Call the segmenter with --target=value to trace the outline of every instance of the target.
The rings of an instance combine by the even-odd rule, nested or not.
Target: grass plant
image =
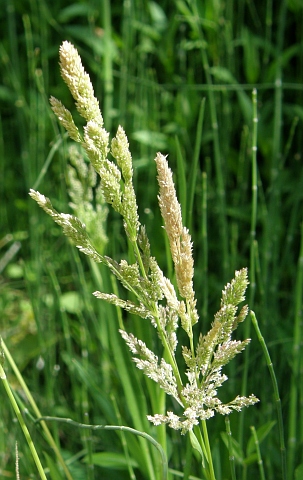
[[[124,326],[119,332],[132,353],[137,367],[177,401],[184,410],[180,417],[172,411],[161,408],[147,418],[157,426],[166,424],[183,434],[188,433],[201,454],[205,478],[215,480],[215,476],[206,423],[216,412],[227,415],[259,401],[254,395],[238,397],[224,405],[217,396],[217,389],[227,380],[227,376],[221,374],[222,368],[248,345],[249,340],[241,341],[231,340],[231,334],[246,317],[248,310],[246,305],[237,313],[239,303],[243,302],[248,282],[246,269],[236,272],[235,277],[222,293],[221,307],[209,332],[194,342],[193,326],[199,321],[193,284],[194,267],[191,238],[188,230],[182,223],[181,207],[177,199],[171,171],[164,156],[158,152],[155,161],[157,166],[159,189],[159,204],[173,262],[177,290],[164,274],[150,251],[150,243],[144,226],[140,224],[135,192],[133,186],[133,165],[127,137],[120,125],[115,136],[109,143],[109,134],[104,128],[103,118],[89,76],[85,71],[78,53],[72,44],[66,41],[60,46],[60,68],[62,77],[72,93],[77,110],[86,122],[82,134],[74,122],[72,115],[60,101],[51,96],[50,101],[54,112],[72,140],[80,144],[83,152],[70,148],[69,153],[74,168],[69,169],[70,195],[73,201],[72,208],[79,211],[79,217],[56,212],[48,198],[31,188],[30,195],[46,213],[50,215],[81,252],[89,256],[94,262],[104,264],[133,296],[135,301],[125,300],[119,296],[98,291],[94,293],[96,297],[138,316],[144,321],[148,320],[156,330],[163,347],[162,358],[155,354],[142,339],[126,332]],[[104,202],[110,205],[122,218],[135,263],[128,263],[125,259],[118,262],[107,256],[101,255],[96,247],[102,238],[103,224],[107,214]],[[176,358],[179,326],[183,328],[188,338],[188,346],[182,345],[182,354],[185,364],[186,383],[182,379],[180,367]],[[92,188],[96,186],[96,172],[100,177],[100,186],[95,190],[96,204],[94,209]],[[108,159],[109,152],[116,162]],[[84,151],[90,165],[85,163]]]
[[[42,192],[54,201],[55,209],[79,216],[80,204],[69,196],[72,181],[81,180],[76,165],[67,163],[70,141],[59,127],[49,106],[49,94],[61,99],[73,115],[79,128],[83,124],[60,77],[57,57],[59,45],[67,39],[77,47],[101,105],[106,128],[113,138],[120,123],[126,129],[133,158],[133,180],[141,222],[145,225],[153,253],[166,277],[177,285],[157,203],[155,152],[168,153],[184,222],[189,227],[194,245],[194,283],[200,320],[193,328],[197,336],[208,331],[217,308],[222,287],[244,266],[248,266],[247,303],[256,313],[279,386],[278,395],[267,376],[267,360],[249,316],[237,329],[237,339],[253,338],[245,352],[225,367],[229,379],[221,390],[224,404],[238,392],[255,394],[260,400],[257,406],[228,416],[229,426],[217,415],[206,422],[216,479],[234,478],[241,479],[260,478],[258,463],[262,459],[265,478],[300,479],[302,474],[301,346],[302,266],[302,203],[303,177],[301,165],[302,139],[302,9],[299,1],[282,2],[278,10],[272,2],[190,2],[186,1],[156,2],[132,0],[125,2],[78,2],[5,1],[1,10],[0,161],[0,273],[1,335],[21,376],[17,378],[7,354],[3,368],[48,478],[67,478],[49,440],[36,420],[39,416],[23,393],[26,385],[41,415],[71,419],[79,424],[125,426],[147,433],[163,446],[168,458],[168,478],[201,478],[201,456],[186,436],[164,426],[152,426],[145,416],[165,410],[165,392],[132,365],[131,356],[118,330],[124,329],[143,341],[161,358],[162,354],[153,328],[144,327],[141,320],[91,296],[91,291],[112,292],[126,302],[125,294],[104,266],[86,258],[61,236],[59,228],[28,198],[29,187]],[[158,478],[159,453],[145,440],[122,431],[95,431],[53,421],[47,425],[72,479]],[[0,404],[0,467],[3,478],[16,477],[15,454],[17,441],[19,476],[37,478],[37,469],[3,387]],[[98,252],[119,262],[121,258],[136,262],[117,213],[108,211]],[[285,439],[285,460],[280,461],[281,427],[276,415],[277,397],[280,401]],[[186,343],[186,332],[180,330],[179,346]],[[182,362],[182,351],[177,347],[176,360]]]

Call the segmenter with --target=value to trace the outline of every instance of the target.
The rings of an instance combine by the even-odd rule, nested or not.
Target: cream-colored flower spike
[[[194,261],[193,261],[191,237],[187,229],[183,225],[182,220],[181,207],[178,201],[174,184],[172,171],[168,166],[167,158],[159,152],[155,159],[157,167],[159,188],[159,193],[158,197],[160,209],[164,222],[165,229],[169,240],[171,253],[175,268],[177,284],[181,297],[186,300],[188,312],[180,310],[182,326],[191,336],[191,328],[198,320],[198,315],[196,309],[195,293],[193,289]]]
[[[68,87],[75,100],[77,109],[82,117],[88,121],[92,120],[97,123],[99,127],[103,127],[103,120],[99,106],[99,102],[94,95],[94,90],[89,76],[85,71],[79,54],[75,47],[68,41],[64,41],[61,46],[59,51],[60,57],[60,63],[61,75]]]

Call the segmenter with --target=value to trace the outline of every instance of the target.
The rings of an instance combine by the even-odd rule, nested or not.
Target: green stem
[[[200,152],[201,148],[203,123],[205,107],[205,96],[201,102],[196,132],[196,137],[193,158],[190,175],[189,181],[188,196],[188,205],[186,215],[186,219],[183,220],[188,227],[191,232],[193,229],[193,223],[192,219],[193,215],[193,207],[197,176],[199,165]]]
[[[21,414],[20,410],[12,392],[1,363],[0,364],[0,377],[2,381],[8,397],[11,404],[15,412],[16,416],[23,431],[25,437],[29,446],[32,456],[37,467],[41,479],[48,480],[46,476],[38,455],[31,437],[27,427]]]
[[[256,451],[257,455],[259,468],[260,474],[260,480],[265,480],[265,476],[263,464],[263,460],[262,460],[260,451],[259,442],[256,431],[254,426],[250,426],[251,429],[255,444]]]
[[[4,341],[1,338],[1,345],[4,352],[5,356],[12,368],[32,408],[37,418],[42,416],[24,380],[9,351]],[[57,446],[54,439],[45,422],[41,422],[41,426],[43,430],[49,444],[53,450],[57,458],[58,462],[61,466],[68,480],[73,480],[73,479]]]
[[[279,4],[279,15],[276,45],[276,61],[275,86],[272,143],[272,156],[270,178],[268,213],[265,225],[265,243],[263,247],[264,255],[263,276],[267,290],[266,295],[268,311],[271,311],[271,315],[275,315],[275,310],[277,310],[277,302],[273,300],[272,292],[279,291],[278,280],[281,276],[277,273],[280,266],[279,255],[278,235],[273,235],[273,232],[278,231],[283,220],[280,216],[281,198],[281,188],[279,188],[279,181],[281,181],[282,159],[281,146],[283,138],[283,128],[282,130],[283,116],[282,108],[283,102],[283,45],[285,28],[287,13],[287,0],[282,0]]]
[[[62,144],[64,140],[69,136],[66,132],[63,136],[60,135],[55,143],[52,147],[41,169],[37,178],[32,187],[35,190],[37,190],[41,182],[46,174],[55,154],[58,151]]]
[[[204,38],[203,32],[199,22],[199,14],[196,0],[192,3],[193,13],[191,22],[194,31],[199,39],[201,44],[201,59],[206,79],[209,104],[212,129],[213,136],[214,156],[217,184],[218,210],[218,215],[221,235],[223,276],[226,277],[229,270],[228,230],[226,211],[226,200],[224,174],[219,137],[218,126],[218,122],[214,90],[207,51],[207,43]]]
[[[109,132],[111,131],[112,119],[113,97],[113,57],[112,34],[111,11],[111,2],[108,0],[102,1],[103,7],[103,16],[104,38],[104,52],[103,59],[104,63],[103,68],[104,90],[104,108],[103,106],[104,123],[106,127]]]
[[[300,367],[301,361],[300,348],[302,344],[302,336],[303,332],[302,327],[302,314],[303,280],[303,222],[301,225],[301,237],[300,252],[298,262],[295,295],[295,315],[293,339],[292,366],[292,370],[290,390],[289,413],[288,452],[288,474],[289,478],[293,478],[293,472],[295,463],[296,451],[299,441],[297,437],[299,429],[298,428],[298,406],[300,377]]]
[[[236,480],[235,463],[235,459],[233,449],[232,440],[231,442],[232,437],[232,433],[231,433],[229,416],[226,416],[225,419],[226,429],[228,441],[229,458],[231,471],[231,476],[232,480]]]
[[[257,92],[255,88],[252,93],[253,115],[252,138],[252,161],[251,168],[252,180],[251,185],[252,199],[250,235],[250,266],[249,270],[250,290],[249,289],[250,295],[249,304],[252,309],[256,287],[256,253],[257,249],[256,236],[257,206],[257,196],[258,192],[257,188],[257,126],[258,122],[257,109]],[[247,387],[249,364],[249,345],[244,352],[244,367],[243,371],[241,395],[245,396],[247,391]],[[242,410],[239,422],[239,443],[241,448],[243,448],[244,426],[245,413]],[[245,338],[250,338],[250,322],[245,322]]]
[[[254,89],[252,95],[253,111],[252,154],[252,208],[251,212],[250,249],[250,300],[249,302],[250,308],[253,308],[253,304],[255,293],[256,286],[255,273],[255,246],[256,232],[257,210],[257,196],[258,192],[257,181],[257,126],[258,122],[257,109],[257,91],[258,90]]]
[[[206,420],[202,420],[202,428],[204,443],[206,451],[206,456],[208,464],[209,472],[209,479],[212,480],[216,480],[215,475],[212,458],[211,450],[209,440],[207,427]]]
[[[261,332],[254,312],[252,311],[250,312],[252,321],[254,327],[259,341],[261,345],[270,374],[273,386],[275,400],[277,413],[280,444],[281,459],[282,469],[282,479],[285,480],[287,479],[286,463],[286,453],[284,437],[284,432],[282,412],[281,401],[279,393],[278,385],[275,373],[269,352],[266,345],[264,338]]]

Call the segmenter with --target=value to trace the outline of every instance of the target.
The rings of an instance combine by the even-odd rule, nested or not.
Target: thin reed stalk
[[[218,122],[216,104],[211,73],[205,41],[202,29],[200,25],[198,9],[196,0],[192,3],[193,13],[190,22],[192,25],[193,30],[201,42],[201,48],[200,48],[202,64],[206,79],[212,130],[213,136],[214,160],[216,172],[218,205],[218,211],[219,225],[218,230],[220,234],[222,257],[222,270],[223,278],[227,278],[230,266],[228,243],[228,232],[226,212],[226,200],[225,189],[224,174],[218,127]]]
[[[250,282],[250,293],[249,302],[250,308],[253,308],[256,286],[256,257],[257,253],[256,232],[258,196],[257,175],[257,128],[258,124],[257,103],[257,92],[255,88],[252,93],[253,112],[252,133],[252,144],[251,149],[252,153],[251,168],[251,176],[252,180],[251,189],[251,210],[250,233],[250,266],[249,270]],[[242,395],[245,395],[247,391],[249,366],[250,360],[250,352],[249,347],[244,353],[244,366],[242,378]],[[244,428],[244,424],[245,412],[242,412],[239,423],[239,443],[242,449],[243,448]],[[246,338],[250,338],[250,322],[245,323],[245,334]]]
[[[274,396],[276,408],[280,446],[281,461],[282,479],[287,480],[286,456],[286,452],[284,436],[284,431],[282,409],[277,379],[275,373],[272,361],[266,344],[263,336],[260,329],[255,313],[251,310],[251,316],[252,322],[254,327],[263,352],[268,369],[270,374],[273,387]]]
[[[279,254],[279,237],[273,233],[279,228],[281,221],[280,213],[281,197],[281,189],[279,185],[281,174],[281,166],[282,154],[281,147],[283,139],[282,119],[283,87],[282,53],[283,49],[284,34],[287,11],[286,1],[282,0],[279,11],[279,19],[276,46],[276,60],[275,83],[274,107],[273,118],[273,132],[272,155],[270,170],[269,203],[268,201],[268,214],[266,218],[264,240],[265,238],[263,262],[263,277],[265,280],[265,286],[269,287],[265,298],[267,303],[267,308],[276,315],[277,311],[277,302],[271,300],[275,298],[273,294],[278,288],[278,282],[280,278],[279,271],[280,266],[278,258]]]
[[[198,119],[195,140],[194,152],[190,170],[189,179],[188,198],[187,205],[188,203],[185,219],[185,223],[188,227],[190,231],[193,231],[193,224],[194,200],[196,189],[197,178],[200,153],[201,149],[202,137],[203,124],[205,108],[205,98],[203,98],[200,106]],[[182,200],[181,203],[182,206]]]
[[[11,389],[1,362],[0,363],[0,378],[3,384],[11,405],[19,422],[21,428],[23,432],[29,447],[30,451],[35,463],[41,479],[43,480],[47,480],[44,470],[32,439],[28,429],[25,423],[17,403]],[[0,348],[4,347],[3,342]]]
[[[201,316],[204,323],[207,319],[208,311],[208,274],[208,237],[207,222],[208,218],[207,207],[207,176],[206,172],[202,172],[202,212],[201,233],[202,243],[201,247],[202,253],[202,258],[201,267],[203,278],[202,306],[202,311]]]
[[[257,104],[257,91],[255,88],[252,93],[253,115],[252,142],[252,190],[251,213],[250,243],[250,266],[249,270],[250,274],[250,291],[249,302],[250,308],[253,308],[256,288],[256,269],[255,265],[256,259],[256,235],[257,213],[258,192],[257,173],[257,127],[258,123]]]
[[[37,418],[41,418],[41,413],[21,374],[10,353],[5,343],[2,338],[1,344],[4,354],[16,376],[17,379],[33,411]],[[62,468],[68,480],[72,480],[72,477],[69,471],[58,447],[53,438],[51,433],[48,428],[45,422],[41,422],[41,426],[42,428],[48,443],[51,447],[56,455],[58,462]],[[8,393],[7,387],[10,391],[7,381],[5,387]],[[20,421],[18,416],[16,412],[17,417],[20,423]],[[24,423],[22,416],[21,416],[23,423]],[[13,404],[15,412],[15,406]],[[17,405],[18,411],[19,409]],[[2,374],[5,375],[5,373]]]
[[[113,112],[113,49],[111,13],[111,4],[110,0],[104,0],[102,3],[103,9],[102,13],[104,33],[104,44],[103,67],[104,96],[103,107],[103,111],[105,124],[110,132],[111,131]]]
[[[257,455],[259,470],[260,476],[260,480],[265,480],[265,474],[264,470],[263,461],[261,455],[258,437],[254,426],[250,426],[254,440]]]
[[[292,366],[290,390],[289,413],[288,444],[288,478],[292,480],[295,464],[296,452],[301,441],[300,437],[301,433],[298,428],[301,424],[302,420],[298,422],[298,411],[301,412],[300,406],[302,402],[300,398],[301,393],[300,383],[301,385],[302,361],[300,351],[303,336],[302,323],[303,282],[303,221],[301,227],[300,249],[297,267],[297,272],[296,285],[294,295],[295,312],[293,337],[292,360],[291,366]]]
[[[232,434],[230,426],[230,421],[228,415],[225,419],[226,430],[228,442],[229,459],[231,472],[231,476],[232,480],[236,480],[236,479],[235,458],[233,450],[232,441]]]

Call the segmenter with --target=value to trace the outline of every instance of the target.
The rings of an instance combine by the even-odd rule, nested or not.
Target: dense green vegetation
[[[302,324],[303,266],[302,203],[303,194],[302,145],[303,92],[302,5],[299,0],[275,2],[210,1],[174,1],[150,2],[146,0],[80,2],[6,0],[1,10],[0,161],[0,206],[1,238],[0,276],[1,334],[42,415],[70,418],[81,423],[128,426],[147,433],[161,443],[166,442],[171,478],[188,478],[189,473],[201,479],[199,457],[192,451],[188,437],[150,425],[146,418],[164,400],[157,387],[136,369],[118,331],[122,319],[127,329],[157,348],[153,330],[140,319],[128,316],[92,296],[95,290],[110,292],[120,288],[106,269],[95,265],[75,249],[27,194],[32,187],[49,197],[58,211],[69,212],[67,149],[70,142],[58,125],[48,103],[50,94],[58,98],[77,116],[70,94],[59,75],[58,49],[64,39],[76,45],[99,98],[106,128],[114,135],[119,124],[124,127],[130,141],[141,224],[145,224],[153,253],[168,277],[172,278],[172,267],[157,203],[156,152],[166,153],[174,173],[185,225],[189,227],[194,241],[195,287],[201,319],[195,330],[206,334],[220,305],[221,291],[237,269],[248,267],[250,283],[247,296],[249,307],[254,310],[271,356],[278,382],[284,421],[288,479],[302,479],[303,418],[302,413]],[[284,479],[280,453],[281,441],[276,412],[277,399],[258,338],[249,320],[237,330],[237,338],[253,338],[249,348],[226,368],[229,380],[223,388],[222,400],[253,392],[260,400],[259,405],[229,416],[234,445],[236,479],[262,478],[250,427],[257,429],[266,479]],[[125,432],[79,430],[74,426],[52,421],[48,425],[74,479],[158,478],[159,453],[145,440]],[[0,435],[0,466],[2,478],[15,478],[15,445],[18,441],[20,478],[39,478],[21,429],[1,384]],[[49,468],[48,478],[64,478],[44,430],[33,421],[38,417],[6,358],[4,368],[21,410],[28,409],[24,417],[43,465]],[[223,417],[218,415],[207,422],[217,480],[232,478]],[[109,210],[106,226],[107,239],[101,241],[98,250],[118,260],[128,257],[128,246],[119,216]],[[257,89],[257,126],[254,120],[253,88]],[[257,144],[257,169],[253,160]]]

